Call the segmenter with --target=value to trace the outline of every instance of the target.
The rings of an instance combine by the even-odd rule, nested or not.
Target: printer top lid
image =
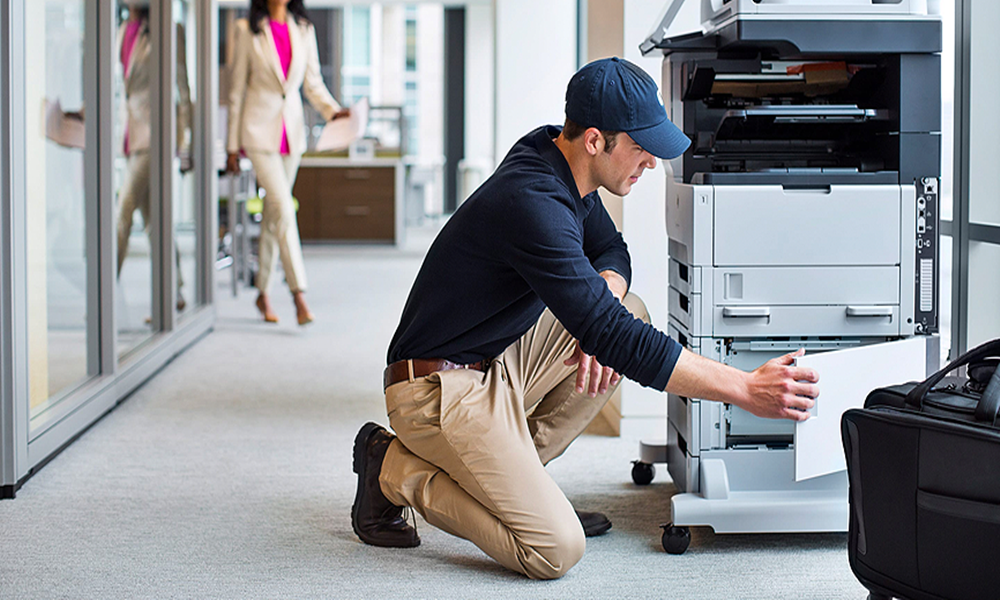
[[[700,30],[675,37],[674,41],[681,41],[680,47],[692,49],[714,49],[714,44],[705,45],[705,41],[714,34],[738,21],[794,21],[799,20],[822,21],[923,21],[940,19],[940,0],[671,0],[659,17],[653,30],[640,45],[641,52],[646,55],[655,49],[668,47],[668,33],[685,2],[701,2],[701,23]]]

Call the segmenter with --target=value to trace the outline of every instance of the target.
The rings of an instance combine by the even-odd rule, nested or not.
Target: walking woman
[[[304,325],[314,320],[304,298],[307,284],[291,191],[306,143],[300,87],[314,108],[327,120],[348,115],[350,110],[341,108],[327,89],[321,77],[315,29],[306,17],[302,0],[251,0],[249,19],[238,21],[235,30],[235,53],[232,65],[229,99],[228,152],[228,170],[238,170],[238,153],[242,150],[251,159],[259,185],[265,189],[259,251],[260,267],[256,282],[259,293],[256,304],[266,322],[278,322],[268,297],[273,273],[279,254],[295,304],[298,323]]]

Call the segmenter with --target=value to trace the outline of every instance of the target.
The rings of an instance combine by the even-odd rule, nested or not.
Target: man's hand
[[[578,365],[576,384],[576,393],[584,393],[585,387],[590,397],[606,393],[609,387],[617,384],[621,376],[611,368],[602,366],[596,358],[585,353],[578,342],[572,357],[563,361],[566,366]]]
[[[227,172],[232,173],[239,172],[239,157],[238,153],[228,153],[227,160]]]
[[[747,399],[738,406],[757,416],[768,418],[782,418],[803,421],[809,418],[809,413],[804,412],[816,405],[814,400],[819,394],[818,382],[819,376],[813,369],[792,366],[795,358],[804,355],[804,349],[770,360],[749,374],[747,378]]]

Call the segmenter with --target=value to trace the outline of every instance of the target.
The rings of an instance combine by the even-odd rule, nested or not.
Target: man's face
[[[656,164],[656,159],[648,152],[644,150],[626,133],[622,132],[617,135],[617,142],[610,153],[602,151],[596,156],[595,167],[600,185],[616,195],[625,196],[631,191],[632,185],[636,182],[646,169],[653,169]]]

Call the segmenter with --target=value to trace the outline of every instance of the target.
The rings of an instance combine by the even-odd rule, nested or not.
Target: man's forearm
[[[811,368],[794,366],[796,359],[804,354],[804,349],[768,361],[749,374],[683,349],[666,386],[666,391],[685,397],[719,401],[733,404],[757,416],[769,418],[782,418],[800,421],[808,418],[808,410],[814,406],[814,399],[819,395],[819,374]]]
[[[748,392],[747,373],[724,364],[697,355],[683,348],[668,382],[665,391],[684,397],[711,400],[741,405],[747,396]]]
[[[628,291],[628,284],[625,278],[615,271],[611,270],[606,270],[599,273],[605,280],[611,292],[619,301],[623,300]]]

